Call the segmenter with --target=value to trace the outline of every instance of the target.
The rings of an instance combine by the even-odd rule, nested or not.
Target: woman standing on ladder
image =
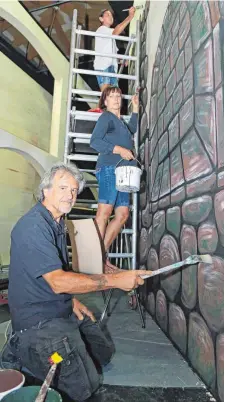
[[[100,234],[103,240],[106,253],[108,252],[110,246],[129,217],[129,212],[130,198],[128,193],[117,191],[116,186],[115,168],[118,162],[123,159],[122,165],[137,165],[133,153],[133,140],[132,136],[136,131],[137,127],[139,104],[138,95],[133,95],[132,100],[133,111],[129,123],[126,125],[120,115],[122,99],[122,94],[120,89],[115,86],[109,86],[102,93],[99,103],[99,107],[105,111],[99,118],[92,134],[90,146],[99,153],[96,168],[96,175],[99,186],[99,192],[98,207],[96,217],[96,222],[98,226]],[[110,217],[115,207],[115,217],[107,224]],[[114,267],[107,259],[107,264],[109,268]]]

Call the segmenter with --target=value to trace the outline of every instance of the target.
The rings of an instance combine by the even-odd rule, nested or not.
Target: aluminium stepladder
[[[113,39],[128,42],[125,54],[112,54],[111,57],[123,60],[128,60],[132,63],[135,63],[135,75],[129,75],[121,74],[122,68],[115,74],[82,69],[79,68],[79,55],[92,55],[109,56],[97,52],[80,48],[82,36],[97,37],[108,37],[108,35],[99,34],[95,32],[82,30],[80,26],[77,26],[77,10],[74,10],[73,16],[71,40],[70,53],[70,60],[69,81],[67,107],[66,135],[65,140],[64,163],[70,163],[75,162],[79,168],[84,173],[88,187],[93,189],[98,187],[96,179],[93,180],[94,168],[98,156],[92,152],[89,146],[93,124],[98,120],[100,113],[77,110],[76,106],[72,106],[72,101],[85,102],[92,104],[98,103],[101,92],[78,88],[78,82],[79,74],[86,75],[93,75],[110,76],[133,81],[137,89],[139,86],[139,65],[140,43],[138,39],[140,35],[139,21],[137,21],[137,26],[136,37],[113,36]],[[136,269],[137,259],[136,248],[137,250],[137,219],[138,197],[138,193],[132,193],[131,211],[132,221],[131,227],[126,227],[121,231],[119,243],[117,238],[109,254],[109,258],[113,258],[120,262],[121,267],[123,259],[127,259],[128,268],[132,269]],[[76,206],[92,209],[94,218],[94,210],[98,207],[95,201],[87,199],[77,199]],[[130,293],[136,300],[143,328],[145,327],[145,323],[138,295],[136,289]],[[100,320],[102,321],[107,311],[113,291],[111,288],[108,293]],[[134,136],[134,144],[136,153],[138,156],[138,150],[139,128]],[[128,54],[132,44],[136,44],[135,57]],[[123,95],[123,98],[129,101],[132,95]],[[84,131],[84,125],[90,124],[92,127]],[[129,115],[122,116],[125,121],[129,120]],[[72,219],[80,216],[71,214]],[[84,218],[84,214],[79,217]],[[90,214],[86,216],[90,219]]]

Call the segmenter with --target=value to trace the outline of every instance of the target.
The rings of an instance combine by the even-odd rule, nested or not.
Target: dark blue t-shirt
[[[122,120],[124,119],[119,119],[116,115],[106,110],[99,118],[96,124],[91,137],[90,146],[94,149],[99,153],[96,168],[100,168],[103,166],[114,166],[121,160],[121,156],[118,154],[113,154],[113,150],[116,145],[123,147],[132,151],[134,147],[133,140],[133,134],[137,131],[137,127],[138,113],[132,113],[129,123],[127,124]],[[120,165],[136,165],[136,160],[127,161],[123,160]]]
[[[55,294],[51,288],[42,276],[44,274],[59,269],[68,270],[68,256],[67,252],[65,231],[63,218],[58,224],[54,219],[49,211],[39,202],[19,220],[13,229],[11,235],[10,267],[9,268],[9,286],[8,297],[13,329],[14,330],[19,330],[31,327],[41,321],[48,319],[65,316],[72,312],[72,295],[66,294]]]

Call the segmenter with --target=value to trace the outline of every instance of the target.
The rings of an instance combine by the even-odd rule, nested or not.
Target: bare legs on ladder
[[[126,223],[129,216],[129,208],[125,206],[120,206],[115,209],[115,217],[108,223],[110,217],[113,211],[113,206],[109,204],[105,204],[99,203],[97,213],[95,219],[99,229],[99,231],[104,243],[104,247],[106,252],[110,249],[109,248],[120,232],[125,223]],[[130,295],[130,305],[132,309],[138,307],[139,312],[141,319],[142,324],[142,328],[145,328],[145,323],[143,315],[137,290],[135,288]],[[107,298],[105,298],[105,293],[103,297],[105,305],[99,322],[102,322],[106,313],[108,309],[111,298],[112,297],[113,289],[110,289],[108,293]],[[110,267],[112,270],[116,268],[113,264],[111,264],[107,258],[106,264],[106,268],[108,268],[108,272],[110,272]],[[126,247],[128,253],[129,251],[129,246],[126,240]]]

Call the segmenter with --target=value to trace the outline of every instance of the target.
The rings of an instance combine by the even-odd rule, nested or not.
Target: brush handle
[[[52,380],[56,370],[57,364],[53,364],[50,369],[42,386],[35,400],[35,402],[44,402],[45,400],[46,395],[50,386]]]
[[[149,275],[145,275],[139,276],[143,279],[147,279],[147,278],[155,276],[163,273],[168,272],[174,269],[176,269],[183,266],[187,263],[185,259],[184,261],[178,262],[166,267],[161,268],[154,271]]]
[[[135,8],[136,10],[139,9],[143,8],[142,4],[141,6],[136,6]],[[129,7],[128,9],[124,9],[121,11],[129,11]]]

